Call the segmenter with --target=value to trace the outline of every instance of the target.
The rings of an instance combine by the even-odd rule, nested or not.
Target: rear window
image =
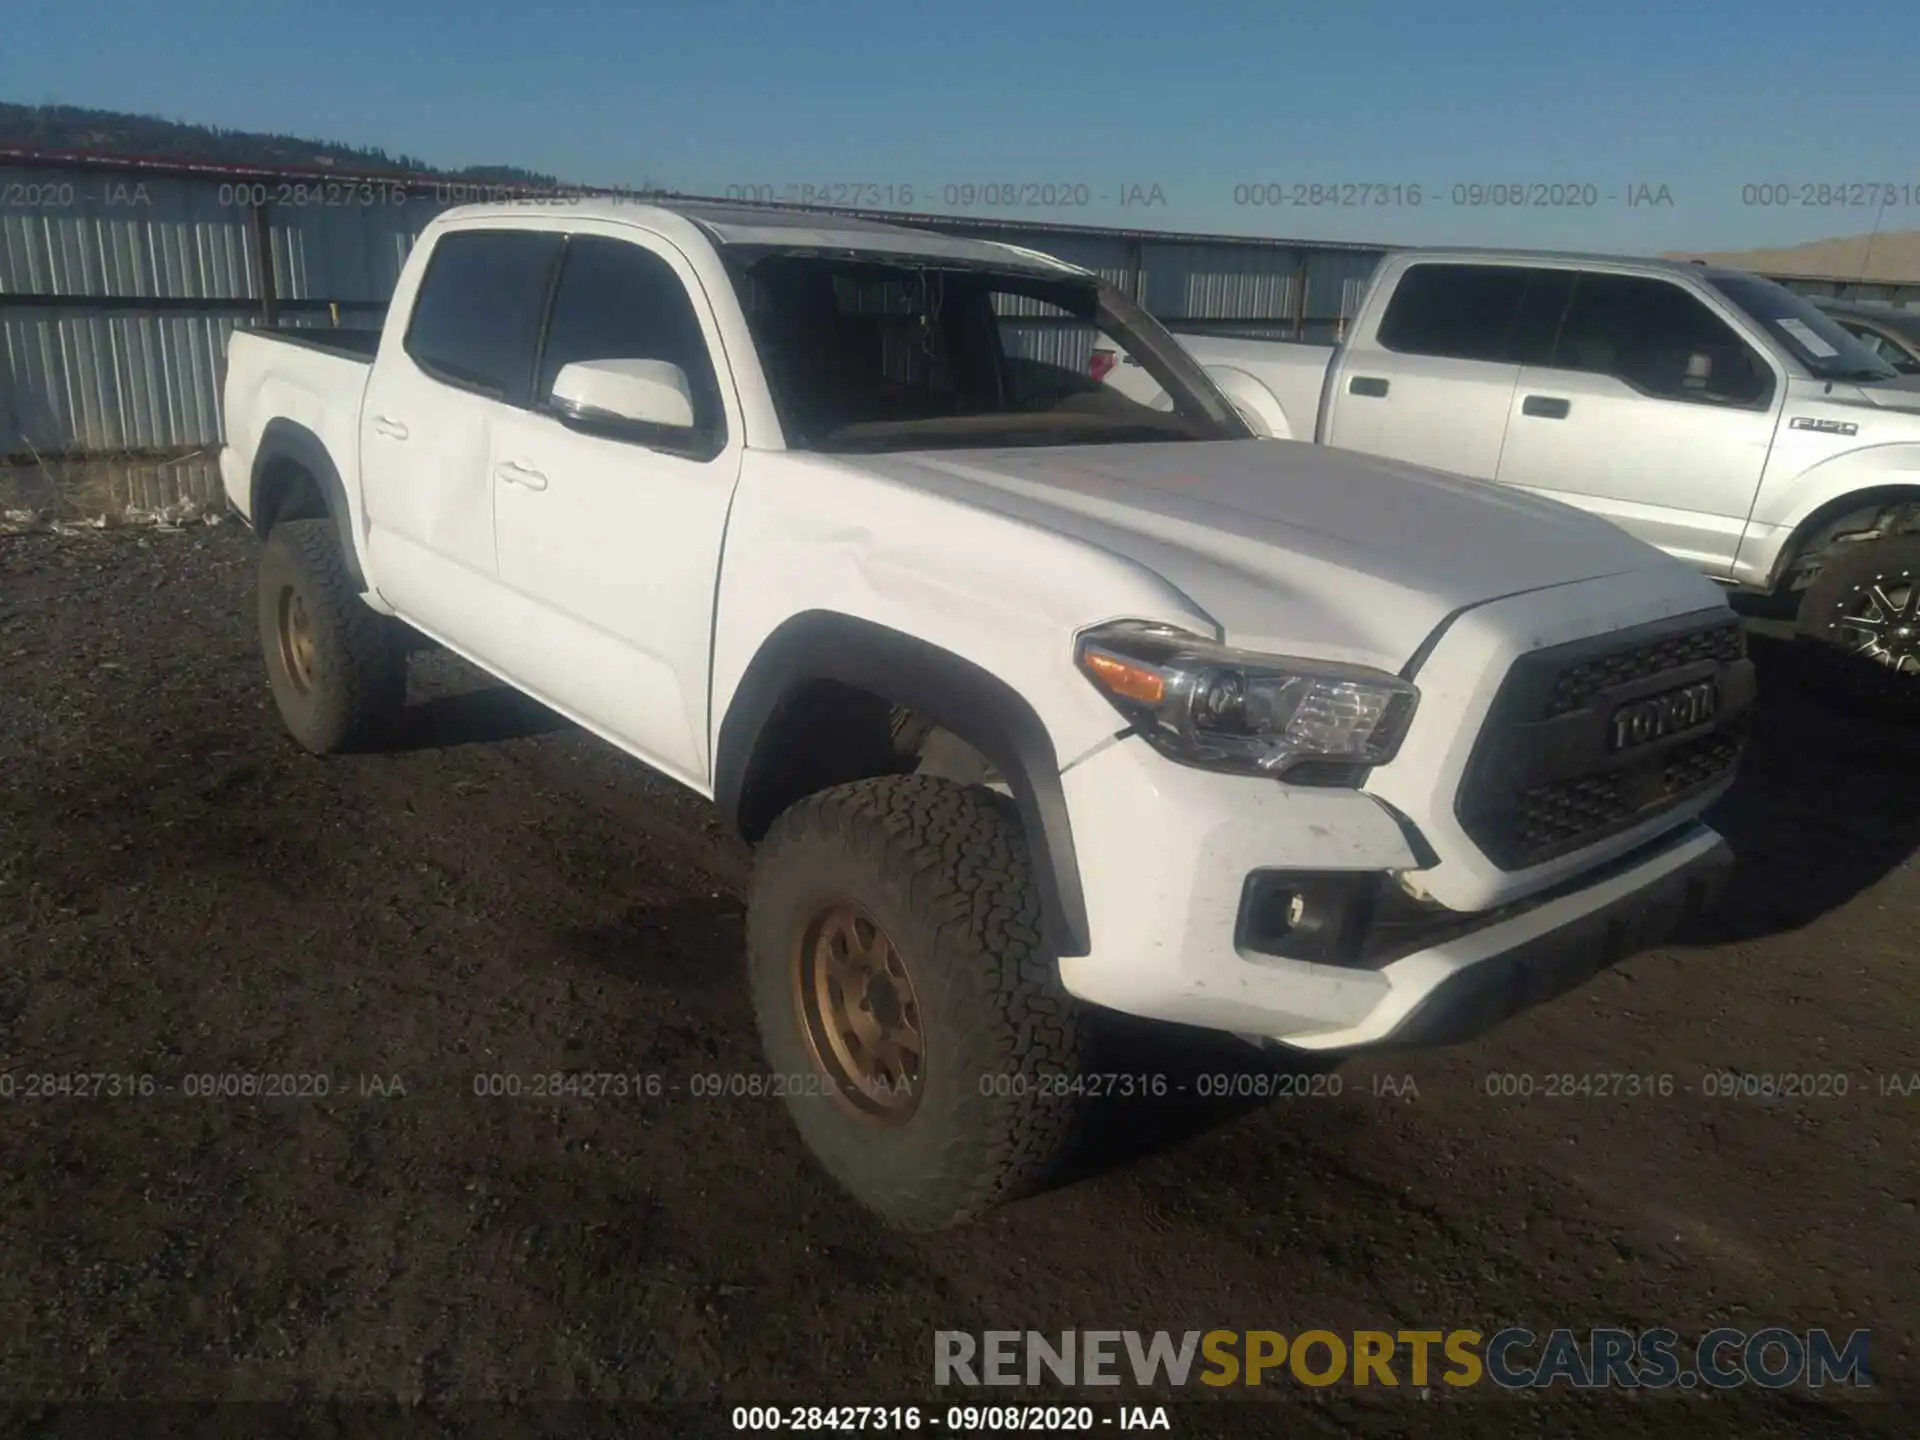
[[[1501,361],[1528,287],[1529,272],[1526,268],[1432,263],[1421,263],[1404,270],[1379,326],[1378,341],[1383,347],[1397,352],[1468,360]]]
[[[443,235],[436,243],[413,308],[405,341],[406,352],[433,378],[516,404],[526,403],[550,274],[562,242],[557,234],[530,231],[461,231]]]

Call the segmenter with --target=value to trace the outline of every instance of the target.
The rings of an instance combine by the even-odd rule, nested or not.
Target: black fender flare
[[[263,514],[267,478],[274,465],[289,461],[311,476],[321,491],[329,513],[338,528],[343,561],[354,584],[364,593],[369,587],[361,567],[345,485],[323,441],[310,428],[283,417],[277,417],[267,422],[255,451],[250,480],[249,511],[255,533],[263,537],[272,517]]]
[[[1027,700],[1005,682],[969,660],[916,637],[841,612],[807,611],[791,617],[769,635],[742,677],[719,728],[715,752],[714,795],[724,823],[743,839],[755,842],[775,818],[756,794],[756,756],[765,754],[761,742],[786,697],[810,682],[831,681],[853,686],[909,708],[953,733],[988,759],[1010,786],[1031,848],[1049,942],[1059,956],[1080,956],[1090,952],[1088,919],[1057,756],[1049,732]]]
[[[1905,511],[1909,516],[1920,513],[1920,487],[1898,482],[1864,487],[1830,497],[1801,520],[1779,550],[1764,586],[1768,592],[1776,592],[1791,579],[1800,561],[1844,533],[1843,523],[1854,516],[1865,516],[1874,522]],[[1911,533],[1895,529],[1891,534]]]

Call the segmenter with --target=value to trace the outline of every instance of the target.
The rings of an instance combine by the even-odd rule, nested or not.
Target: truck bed
[[[272,328],[256,329],[249,332],[265,339],[280,341],[370,364],[377,352],[382,331],[378,328],[360,328],[277,326]]]
[[[1326,377],[1339,349],[1333,345],[1306,341],[1245,339],[1218,335],[1175,332],[1182,343],[1231,397],[1256,413],[1270,433],[1300,440],[1315,440],[1318,413]],[[1284,429],[1278,421],[1284,415]]]
[[[327,327],[235,328],[228,343],[223,412],[226,442],[220,455],[223,481],[229,501],[241,515],[251,517],[254,457],[266,427],[278,418],[309,432],[343,470],[350,470],[358,454],[358,428],[361,407],[381,332]],[[345,473],[338,478],[350,485],[354,475]]]

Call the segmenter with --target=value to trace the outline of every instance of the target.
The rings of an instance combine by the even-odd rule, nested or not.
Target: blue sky
[[[437,164],[513,163],[589,184],[653,184],[713,194],[732,186],[912,186],[920,209],[1321,239],[1545,245],[1632,251],[1740,247],[1920,226],[1920,68],[1913,63],[1914,0],[1867,0],[1823,14],[1780,2],[1393,5],[1361,0],[1252,4],[975,0],[963,5],[712,0],[670,7],[612,0],[432,0],[131,4],[17,0],[0,61],[0,97],[140,111],[235,128],[289,131],[413,153]],[[1397,208],[1236,204],[1237,186],[1282,198],[1294,184],[1403,186]],[[1889,207],[1763,205],[1742,187],[1855,184],[1905,187]],[[1591,209],[1453,204],[1454,185],[1556,184],[1599,197]],[[1085,205],[947,206],[948,185],[1043,184]],[[1671,204],[1627,205],[1664,185]]]

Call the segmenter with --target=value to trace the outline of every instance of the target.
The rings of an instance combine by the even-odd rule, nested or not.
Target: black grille
[[[1726,779],[1740,759],[1753,692],[1753,672],[1740,623],[1717,610],[1643,626],[1637,639],[1615,635],[1532,652],[1515,663],[1494,703],[1456,800],[1456,812],[1471,839],[1502,869],[1515,870],[1546,862],[1644,822]],[[1616,752],[1609,747],[1613,716],[1622,707],[1712,679],[1719,706],[1707,724]]]
[[[1605,833],[1624,828],[1722,779],[1738,762],[1742,748],[1742,729],[1732,729],[1689,740],[1667,752],[1659,769],[1650,774],[1621,771],[1605,772],[1529,788],[1519,795],[1510,841],[1514,869],[1573,850]]]
[[[1565,670],[1554,683],[1546,712],[1546,718],[1582,709],[1596,694],[1614,687],[1688,666],[1703,660],[1734,662],[1746,656],[1745,632],[1738,620],[1711,628],[1670,636],[1627,650],[1619,651],[1580,662]]]

